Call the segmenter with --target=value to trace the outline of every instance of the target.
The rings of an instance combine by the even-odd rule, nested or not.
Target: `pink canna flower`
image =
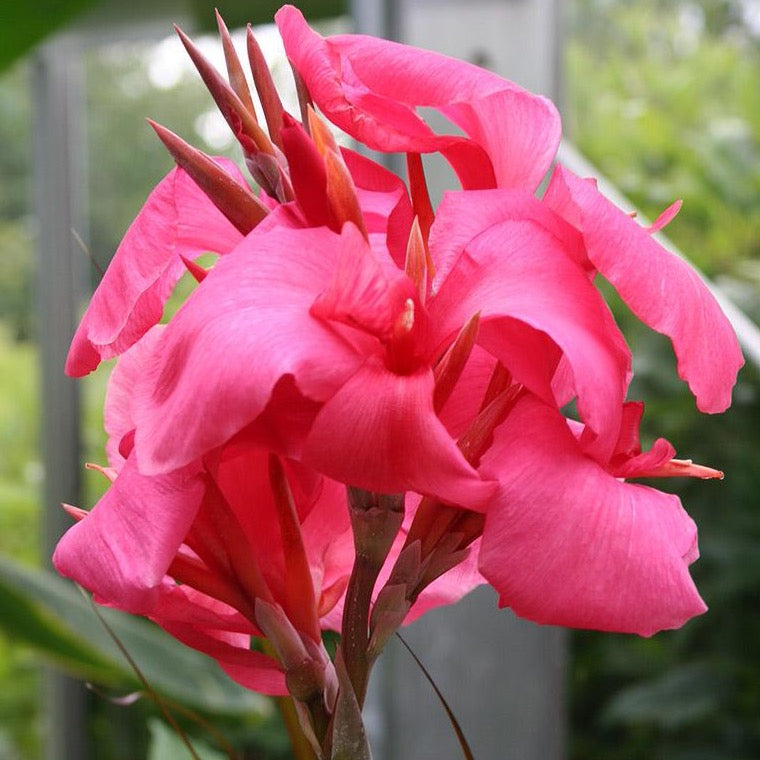
[[[732,330],[700,279],[597,191],[594,185],[557,166],[543,199],[533,195],[558,147],[559,119],[553,105],[492,74],[433,53],[358,36],[318,37],[293,7],[276,16],[289,55],[306,91],[301,122],[284,111],[251,34],[247,43],[257,91],[264,106],[267,130],[257,122],[250,93],[223,26],[230,85],[180,36],[242,148],[247,168],[262,190],[256,195],[231,165],[208,158],[159,125],[154,127],[179,165],[153,193],[123,241],[74,339],[66,370],[77,375],[120,353],[106,404],[110,489],[90,514],[71,509],[78,519],[54,555],[57,568],[94,592],[97,601],[150,617],[182,641],[212,656],[237,681],[262,692],[290,693],[305,702],[316,688],[331,712],[339,677],[321,648],[321,630],[339,628],[358,603],[346,590],[355,559],[345,486],[383,496],[406,493],[404,522],[369,594],[375,605],[348,666],[361,703],[370,661],[397,626],[488,581],[517,614],[545,623],[649,634],[678,626],[705,609],[687,570],[697,556],[696,529],[676,498],[625,479],[655,476],[717,477],[721,473],[679,459],[664,439],[643,453],[637,436],[643,405],[627,401],[631,354],[593,279],[605,276],[643,322],[670,337],[684,378],[704,412],[725,409],[741,358]],[[339,146],[308,100],[335,124],[373,149],[407,153],[408,184],[367,158]],[[438,151],[453,165],[464,190],[447,193],[435,211],[430,203],[419,153]],[[187,269],[198,286],[167,326],[155,327],[174,282]],[[465,135],[437,135],[419,116],[421,108],[436,108]],[[276,658],[250,650],[252,636],[268,638]],[[221,254],[208,272],[192,262],[204,250]],[[578,420],[560,411],[573,400]]]

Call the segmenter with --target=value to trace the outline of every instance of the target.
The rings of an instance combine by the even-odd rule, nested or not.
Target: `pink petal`
[[[375,235],[380,237],[382,245],[386,246],[396,264],[400,267],[404,266],[406,249],[413,218],[413,212],[406,186],[397,175],[366,157],[344,148],[341,152],[355,185],[366,228],[371,241]]]
[[[280,522],[272,495],[269,474],[269,451],[234,446],[230,451],[227,446],[211,472],[237,521],[275,599],[284,600],[288,560],[284,553]],[[354,545],[346,502],[345,486],[330,480],[295,462],[285,462],[285,469],[302,527],[301,531],[317,598],[324,587],[332,585],[342,578],[347,581],[353,565]]]
[[[614,453],[608,465],[609,472],[619,478],[646,477],[646,473],[661,466],[671,460],[675,454],[675,450],[670,443],[663,439],[657,439],[650,450],[642,453],[639,430],[640,424],[644,409],[644,402],[628,402],[624,404],[620,436]],[[583,432],[579,438],[579,443],[583,449],[584,437]]]
[[[452,437],[458,438],[464,434],[481,409],[485,394],[491,380],[496,363],[496,359],[492,355],[476,344],[473,349],[462,374],[458,380],[451,395],[439,412],[439,416]]]
[[[557,111],[548,100],[533,95],[514,84],[476,66],[431,52],[361,35],[342,35],[324,39],[310,29],[298,10],[286,5],[275,16],[287,53],[321,111],[339,127],[368,146],[378,150],[422,153],[440,150],[456,170],[464,187],[523,186],[534,190],[547,170],[558,146],[561,126]],[[416,113],[416,107],[434,107],[466,133],[470,139],[451,135],[436,135]]]
[[[152,328],[134,345],[121,355],[109,378],[104,407],[104,427],[109,437],[105,446],[109,463],[116,470],[121,469],[129,452],[124,450],[125,436],[133,436],[136,423],[132,411],[134,389],[153,359],[152,353],[164,327],[157,325]]]
[[[77,523],[63,536],[54,553],[53,562],[58,571],[93,592],[97,601],[137,614],[150,614],[158,603],[165,575],[196,515],[204,491],[202,481],[192,467],[155,478],[139,474],[133,455],[127,461],[115,482],[86,518]]]
[[[659,630],[677,628],[706,609],[688,573],[688,565],[696,556],[696,528],[675,496],[615,479],[583,454],[561,415],[532,397],[523,398],[497,432],[493,448],[487,453],[482,470],[500,479],[501,491],[488,511],[480,556],[480,570],[500,594],[500,605],[512,607],[517,614],[540,623],[651,635]]]
[[[362,359],[340,335],[308,312],[314,300],[331,280],[341,237],[324,228],[298,230],[276,227],[263,234],[250,234],[232,255],[222,258],[167,326],[156,353],[160,358],[139,387],[134,413],[138,421],[135,445],[143,473],[169,471],[193,460],[232,437],[263,412],[279,379],[292,374],[299,390],[314,401],[328,398],[346,377],[353,373]]]
[[[424,368],[408,375],[398,375],[388,370],[378,358],[372,356],[324,406],[315,421],[305,446],[304,459],[308,464],[337,480],[369,490],[391,493],[409,490],[432,495],[449,502],[481,506],[492,492],[493,484],[484,482],[465,460],[434,411],[432,403],[433,379],[431,370]]]
[[[486,229],[505,221],[533,221],[561,242],[563,252],[580,266],[587,264],[582,237],[574,227],[531,194],[521,190],[494,190],[459,192],[445,192],[438,208],[435,222],[431,228],[429,244],[435,267],[433,290],[437,291],[448,276],[456,261],[473,239]]]
[[[322,597],[323,607],[320,611],[323,627],[332,627],[336,630],[340,630],[340,621],[335,625],[330,625],[329,613],[337,605],[345,590],[352,570],[355,555],[353,537],[348,513],[346,491],[344,484],[324,478],[321,492],[318,499],[302,524],[304,540],[312,571],[312,577],[317,594]]]
[[[161,318],[165,302],[178,279],[186,270],[182,257],[192,259],[204,252],[227,253],[242,239],[241,235],[182,169],[174,168],[155,188],[123,238],[75,334],[66,363],[66,373],[79,377],[95,369],[100,361],[121,354]],[[241,184],[246,184],[242,175],[232,163],[224,159],[217,159],[218,163]]]
[[[224,447],[228,451],[235,446],[245,450],[256,448],[265,449],[289,458],[300,458],[303,442],[321,405],[317,402],[307,398],[299,390],[292,375],[284,375],[274,386],[269,402],[257,418],[230,439]]]
[[[262,636],[261,631],[239,612],[225,603],[209,596],[187,585],[181,585],[171,582],[163,585],[160,590],[160,597],[150,618],[164,627],[171,625],[189,625],[198,628],[217,631],[220,635],[224,633],[229,643],[240,643],[247,642],[251,635]]]
[[[719,412],[725,410],[731,402],[731,389],[743,360],[733,329],[698,274],[684,261],[667,251],[644,229],[599,193],[593,181],[579,178],[563,167],[558,166],[543,200],[580,229],[584,236],[588,256],[595,268],[614,285],[622,298],[639,318],[653,329],[671,338],[678,362],[678,375],[688,383],[701,412]]]
[[[603,300],[584,272],[565,251],[560,241],[544,227],[531,220],[502,222],[483,229],[464,248],[435,296],[428,301],[431,324],[435,325],[437,340],[449,338],[473,313],[481,312],[481,324],[478,342],[508,367],[517,382],[525,384],[549,403],[554,399],[551,383],[560,355],[551,341],[562,351],[572,368],[580,416],[598,437],[593,445],[595,454],[601,462],[610,456],[618,437],[622,405],[627,387],[630,357],[622,337]],[[446,226],[455,226],[466,206],[462,205],[446,217]],[[479,207],[473,202],[470,212],[477,217]]]
[[[215,659],[223,670],[235,681],[245,687],[259,693],[275,696],[287,695],[288,691],[285,682],[285,676],[275,659],[246,647],[231,645],[224,640],[224,636],[215,636],[208,632],[189,626],[172,624],[164,626],[169,633],[187,645],[202,652]]]

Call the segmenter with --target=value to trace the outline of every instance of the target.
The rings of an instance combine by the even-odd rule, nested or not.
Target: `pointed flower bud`
[[[229,80],[231,87],[238,96],[248,112],[255,116],[255,110],[249,87],[239,58],[235,49],[228,28],[217,8],[215,12],[218,29],[222,43]]]
[[[205,84],[236,138],[241,144],[246,154],[254,154],[258,151],[274,154],[274,147],[266,134],[258,124],[254,112],[248,109],[235,92],[211,64],[187,35],[179,27],[175,27],[178,35]]]
[[[284,108],[276,89],[268,65],[249,24],[247,28],[246,37],[248,56],[254,82],[264,114],[271,140],[282,150],[283,146],[281,136]]]
[[[269,213],[268,209],[255,197],[251,191],[236,181],[208,156],[190,145],[166,128],[148,119],[148,121],[180,167],[186,171],[214,204],[239,231],[246,236]]]

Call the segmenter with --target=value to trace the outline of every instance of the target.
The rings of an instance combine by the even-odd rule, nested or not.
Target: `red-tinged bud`
[[[317,114],[310,104],[307,104],[307,115],[308,131],[318,151],[324,157],[330,152],[335,154],[339,154],[340,150],[330,129],[325,123]]]
[[[327,196],[327,176],[324,162],[315,145],[301,124],[285,112],[282,132],[283,148],[290,171],[290,177],[295,197],[309,226],[327,226],[339,233],[341,229],[334,217]]]
[[[497,362],[495,366],[481,405],[480,412],[484,409],[502,393],[512,385],[512,374],[501,362]]]
[[[327,197],[334,217],[337,223],[341,227],[347,222],[351,222],[358,228],[365,240],[369,239],[353,180],[348,170],[339,154],[328,151],[325,156],[326,182]]]
[[[285,563],[287,570],[285,581],[285,611],[296,627],[315,641],[321,641],[320,626],[316,611],[316,602],[310,567],[303,540],[300,523],[290,487],[283,467],[277,455],[269,454],[269,477],[279,524]]]
[[[65,503],[61,504],[62,509],[74,519],[78,522],[87,517],[89,513],[88,511],[72,505]]]
[[[268,153],[274,154],[274,147],[266,134],[259,126],[253,111],[249,111],[235,92],[188,37],[179,27],[175,27],[180,39],[209,91],[231,129],[246,153],[252,153],[258,150]]]
[[[284,108],[276,89],[268,66],[249,24],[246,35],[248,56],[254,82],[264,114],[271,140],[282,150],[283,146],[281,136]]]
[[[485,514],[468,510],[461,510],[461,514],[456,523],[456,529],[462,536],[458,549],[464,549],[482,535],[485,521]]]
[[[255,110],[249,87],[239,58],[235,49],[227,27],[217,8],[215,12],[218,29],[222,43],[229,80],[231,87],[238,96],[248,112],[255,117]]]
[[[439,413],[452,393],[463,372],[476,341],[479,329],[480,314],[478,313],[470,318],[461,329],[457,337],[438,363],[434,370],[435,385],[433,401],[435,412]]]
[[[388,580],[388,584],[392,585],[402,583],[411,586],[420,575],[422,564],[422,541],[418,538],[411,539],[411,530],[403,547],[397,558]],[[433,501],[426,497],[421,503],[427,502],[429,504]]]
[[[435,217],[427,185],[421,156],[417,153],[407,153],[407,169],[411,199],[414,212],[419,220],[422,237],[425,243],[426,251],[431,227]],[[432,278],[434,274],[434,267],[428,251],[428,267]]]
[[[500,394],[480,412],[463,436],[458,440],[458,445],[465,458],[473,467],[477,467],[482,456],[491,444],[494,430],[506,417],[522,391],[522,385],[515,385],[509,387]]]
[[[291,68],[293,75],[300,108],[301,118],[305,128],[308,129],[308,109],[312,106],[313,102],[303,79],[297,69],[291,63]]]
[[[210,479],[200,511],[186,542],[209,567],[222,577],[227,577],[251,603],[258,599],[270,602],[275,601],[262,569],[241,525],[214,481]]]
[[[420,557],[424,557],[448,527],[455,516],[455,508],[444,504],[431,497],[424,497],[419,504],[406,538],[405,545],[402,555],[409,547],[419,545]],[[391,577],[395,579],[394,570]]]
[[[293,698],[301,702],[309,703],[316,698],[322,698],[324,691],[326,662],[314,657],[305,645],[301,635],[280,605],[265,602],[259,599],[255,604],[255,616],[256,622],[274,648],[285,673],[288,690]]]
[[[261,152],[245,155],[245,163],[255,182],[271,197],[282,203],[286,203],[294,199],[292,188],[290,182],[281,165],[285,161],[284,157]]]
[[[426,299],[428,283],[428,253],[420,227],[419,218],[415,217],[411,228],[406,251],[405,272],[416,286],[420,302],[423,306]]]
[[[278,181],[278,193],[281,192],[284,199],[283,203],[291,202],[295,200],[295,195],[289,174],[279,162],[277,167],[279,180]],[[280,186],[283,190],[279,190]]]
[[[462,533],[452,528],[440,540],[425,559],[423,572],[417,585],[410,596],[413,603],[424,589],[439,577],[458,565],[466,559],[469,553],[467,548],[463,549],[459,548],[464,538]]]
[[[368,656],[371,662],[377,658],[390,638],[401,625],[406,617],[411,607],[411,603],[408,598],[409,590],[405,583],[391,585],[389,581],[383,588],[378,595],[372,610],[370,624],[371,633],[368,649]]]
[[[168,129],[148,119],[150,124],[180,167],[187,172],[213,203],[242,234],[247,235],[270,212],[251,192],[236,181],[203,152],[191,146]]]
[[[183,255],[179,255],[191,276],[199,283],[203,281],[207,275],[208,271]]]
[[[311,140],[323,162],[326,178],[325,190],[336,228],[340,230],[346,222],[351,222],[359,229],[365,240],[369,240],[353,180],[344,162],[338,145],[330,129],[318,116],[311,106],[307,104],[307,119]],[[290,171],[297,171],[296,167]]]
[[[442,541],[446,540],[448,535],[456,529],[461,535],[459,524],[464,516],[471,514],[469,511],[457,506],[445,504],[426,496],[421,502],[415,515],[415,519],[407,536],[405,547],[419,543],[423,565],[428,562],[431,555]],[[467,545],[455,544],[456,548],[460,549]],[[392,573],[391,578],[397,577]]]

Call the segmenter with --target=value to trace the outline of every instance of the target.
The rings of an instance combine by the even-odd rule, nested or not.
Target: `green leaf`
[[[80,638],[73,634],[54,616],[42,609],[5,583],[3,578],[0,582],[0,625],[12,641],[22,641],[42,653],[52,662],[63,669],[84,679],[110,684],[122,679],[124,674],[113,662],[101,657]]]
[[[671,730],[695,724],[714,714],[721,704],[729,687],[729,677],[710,663],[692,663],[673,668],[661,677],[637,684],[621,691],[611,700],[604,712],[603,720],[615,724],[627,724],[646,723],[658,725],[667,730]]]
[[[94,4],[95,0],[36,0],[32,2],[15,2],[11,1],[3,3],[3,18],[0,24],[0,71],[25,54],[36,44],[57,29],[65,25],[85,9]]]
[[[190,756],[189,752],[178,735],[164,723],[156,718],[148,720],[151,739],[147,760],[179,760]],[[189,740],[199,760],[227,760],[227,755],[213,749],[205,743],[197,740]]]
[[[88,599],[72,584],[47,571],[28,569],[0,556],[0,624],[18,641],[24,641],[73,674],[110,684],[118,679],[136,682],[120,652],[96,616]],[[157,627],[147,621],[103,607],[102,614],[155,689],[187,705],[206,711],[230,714],[268,714],[272,709],[270,702],[231,681],[211,659],[181,644]]]

